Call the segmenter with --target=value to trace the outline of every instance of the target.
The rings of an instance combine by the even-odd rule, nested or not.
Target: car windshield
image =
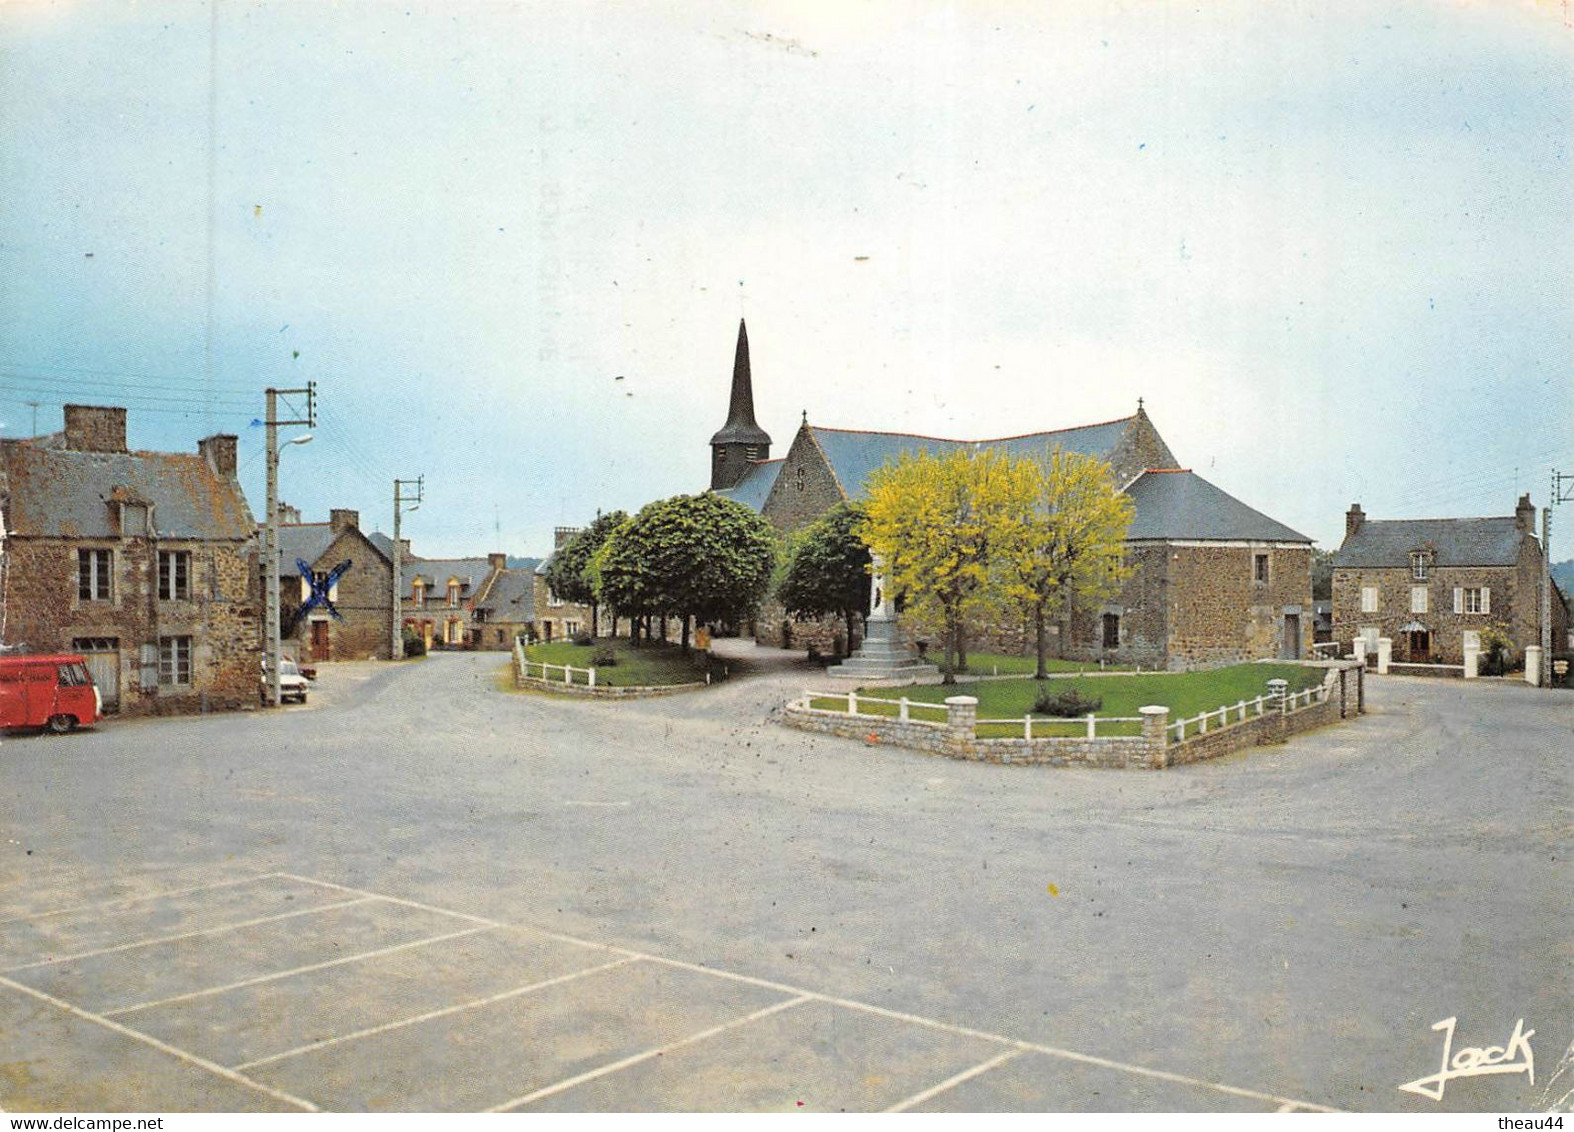
[[[281,673],[284,675],[298,675],[299,671],[295,663],[289,660],[283,660],[281,663]]]

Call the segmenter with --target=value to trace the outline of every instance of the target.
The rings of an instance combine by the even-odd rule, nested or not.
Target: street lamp
[[[278,444],[272,443],[277,431],[272,421],[273,414],[271,402],[267,454],[267,545],[263,559],[268,565],[268,575],[265,580],[267,629],[265,662],[268,672],[268,706],[278,706],[281,701],[281,640],[279,588],[280,582],[280,555],[278,543],[278,518],[277,475],[279,459],[284,449],[292,445],[309,443],[314,437],[311,433],[302,434]]]

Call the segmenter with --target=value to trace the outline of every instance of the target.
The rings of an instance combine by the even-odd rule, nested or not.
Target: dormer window
[[[450,580],[447,587],[448,593],[448,603],[450,607],[458,607],[461,587],[457,580]]]
[[[149,534],[148,507],[145,503],[133,503],[128,502],[120,504],[121,533],[123,537],[139,537]]]
[[[424,601],[424,592],[425,586],[423,580],[416,578],[412,584],[412,588],[413,602],[419,607]]]
[[[1429,551],[1417,551],[1411,553],[1410,558],[1412,574],[1413,579],[1417,581],[1427,581],[1433,562],[1433,554]]]

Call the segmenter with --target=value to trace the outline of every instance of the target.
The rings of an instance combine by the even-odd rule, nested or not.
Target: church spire
[[[734,486],[747,470],[748,462],[768,459],[771,437],[755,422],[750,357],[745,321],[740,320],[731,387],[728,418],[723,427],[709,440],[713,451],[712,489]]]

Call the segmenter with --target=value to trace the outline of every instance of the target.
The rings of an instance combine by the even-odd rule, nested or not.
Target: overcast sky
[[[11,0],[0,17],[0,436],[57,430],[64,400],[128,405],[132,446],[189,451],[209,431],[240,432],[244,482],[259,518],[263,510],[262,389],[317,383],[321,418],[312,444],[285,452],[281,495],[315,519],[339,505],[388,530],[393,477],[425,477],[427,503],[405,522],[418,554],[544,553],[554,527],[708,485],[708,438],[724,421],[738,316],[748,315],[758,419],[783,455],[799,422],[974,439],[1102,421],[1145,407],[1181,462],[1237,497],[1332,548],[1352,500],[1373,517],[1509,514],[1519,491],[1546,502],[1550,468],[1574,472],[1574,29],[1565,3],[712,3],[41,3]],[[1554,553],[1574,554],[1574,506],[1562,508]]]

